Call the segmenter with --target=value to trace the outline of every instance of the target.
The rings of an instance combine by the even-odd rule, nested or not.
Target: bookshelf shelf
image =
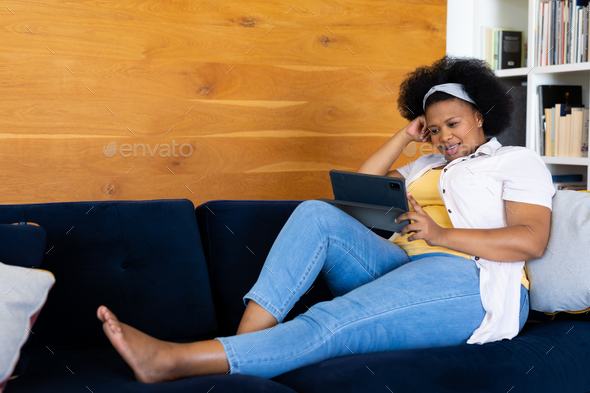
[[[525,76],[531,71],[531,67],[521,67],[523,68],[506,69],[500,70],[496,70],[495,72],[498,77],[510,77]]]
[[[524,31],[527,46],[526,63],[527,67],[513,69],[495,70],[496,75],[508,86],[526,85],[526,147],[538,152],[540,151],[541,137],[539,118],[539,108],[538,85],[580,85],[582,89],[582,103],[585,108],[590,108],[590,62],[542,66],[536,65],[538,47],[536,41],[536,20],[539,14],[540,4],[550,0],[447,0],[447,51],[448,55],[473,57],[485,59],[485,32],[487,28],[504,28]],[[553,175],[582,174],[585,181],[590,184],[590,158],[568,157],[555,157],[541,156],[543,161]]]
[[[590,164],[590,159],[585,157],[579,158],[581,157],[559,157],[545,156],[541,156],[542,160],[547,164],[565,165],[582,166],[586,166]]]
[[[532,68],[531,73],[536,74],[561,73],[571,72],[588,71],[590,70],[590,63],[584,62],[585,63],[566,64],[546,66],[537,66]]]

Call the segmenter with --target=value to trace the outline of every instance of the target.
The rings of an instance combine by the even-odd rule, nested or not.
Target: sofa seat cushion
[[[479,345],[463,345],[451,347],[411,350],[341,357],[324,361],[292,371],[274,379],[302,393],[350,392],[437,393],[474,392],[552,392],[585,393],[590,391],[590,342],[590,322],[551,321],[526,324],[521,333],[513,339]]]
[[[43,353],[32,354],[31,363],[26,374],[8,383],[5,393],[66,393],[71,392],[116,393],[135,393],[144,392],[155,393],[159,392],[166,393],[194,392],[211,393],[229,392],[242,393],[295,393],[293,390],[276,382],[262,378],[243,375],[224,375],[195,377],[157,384],[144,384],[136,381],[132,371],[112,346],[94,348],[59,351],[52,353],[47,350]]]
[[[154,201],[79,202],[0,206],[0,223],[27,221],[36,222],[46,230],[47,238],[42,267],[54,274],[56,282],[35,325],[35,334],[32,338],[30,352],[79,348],[106,345],[108,341],[96,316],[98,306],[105,305],[113,310],[120,320],[160,339],[178,339],[206,334],[217,329],[208,273],[192,202],[188,200],[158,200]]]

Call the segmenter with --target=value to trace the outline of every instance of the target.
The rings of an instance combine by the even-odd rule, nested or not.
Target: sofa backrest
[[[205,255],[209,264],[211,284],[217,317],[219,335],[223,336],[235,334],[245,308],[242,298],[255,283],[271,248],[280,231],[296,207],[303,201],[299,200],[215,200],[204,203],[196,208],[197,219],[203,240]],[[302,313],[306,312],[307,308],[320,301],[329,300],[334,297],[321,277],[316,280],[311,288],[290,311],[285,320],[289,320]]]
[[[159,200],[149,201],[79,202],[0,206],[0,223],[27,221],[37,223],[47,231],[46,251],[41,267],[55,274],[56,282],[33,328],[32,350],[56,350],[103,345],[108,343],[96,314],[97,306],[105,305],[112,309],[122,321],[160,339],[190,338],[206,334],[217,329],[208,273],[192,202],[188,200]]]

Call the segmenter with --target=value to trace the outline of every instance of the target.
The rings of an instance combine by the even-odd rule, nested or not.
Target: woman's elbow
[[[536,259],[538,259],[542,257],[543,256],[545,251],[545,247],[538,247],[531,253],[531,257],[527,260]]]
[[[529,250],[530,257],[526,260],[537,259],[538,259],[542,257],[547,249],[548,249],[547,246],[548,242],[546,238],[543,242],[534,242],[531,246]]]

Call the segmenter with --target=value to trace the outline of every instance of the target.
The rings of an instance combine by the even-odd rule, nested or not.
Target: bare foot
[[[100,306],[97,310],[97,318],[103,322],[103,330],[117,351],[129,365],[133,370],[138,381],[146,383],[153,383],[173,380],[180,378],[175,372],[175,364],[173,354],[175,344],[159,340],[148,335],[130,326],[120,322],[112,312],[106,306]]]

